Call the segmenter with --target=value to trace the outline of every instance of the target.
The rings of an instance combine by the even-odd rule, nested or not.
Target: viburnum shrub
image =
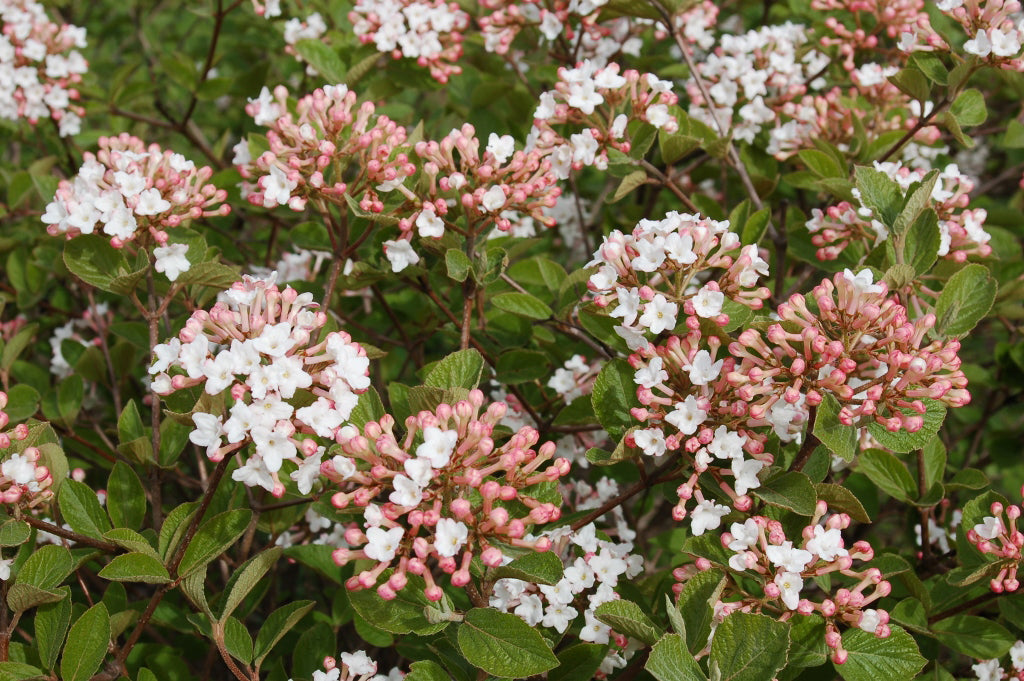
[[[192,0],[170,3],[0,1],[0,179],[0,679],[66,681],[470,681],[477,679],[744,681],[1024,679],[1024,596],[1021,592],[1024,386],[1024,11],[1016,0],[812,0],[786,3],[655,0]]]

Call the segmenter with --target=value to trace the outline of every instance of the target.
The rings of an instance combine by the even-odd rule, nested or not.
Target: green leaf
[[[444,668],[432,660],[420,660],[411,664],[409,673],[405,675],[404,681],[450,681],[451,678]]]
[[[9,519],[0,526],[0,546],[7,547],[17,546],[27,542],[31,534],[31,528],[26,522],[13,519]]]
[[[852,491],[840,485],[829,483],[818,483],[814,486],[818,498],[826,502],[831,510],[846,513],[855,521],[863,523],[871,523],[870,517],[862,504]]]
[[[1024,148],[1024,124],[1015,119],[1010,119],[1007,126],[1007,129],[1002,141],[1002,146],[1009,149],[1017,149]]]
[[[456,248],[451,248],[446,251],[445,258],[447,274],[449,278],[459,282],[464,282],[472,271],[472,263],[468,256],[460,249]]]
[[[791,643],[788,656],[787,669],[818,666],[826,663],[828,651],[824,638],[825,634],[825,622],[823,618],[817,615],[798,616],[790,620],[792,624],[790,635]]]
[[[878,449],[871,449],[862,453],[858,460],[857,471],[864,474],[876,485],[887,494],[902,501],[908,501],[916,497],[918,492],[915,480],[905,465],[892,454],[886,451]]]
[[[719,667],[721,681],[760,681],[771,678],[785,665],[790,644],[790,624],[767,616],[738,612],[730,615],[719,625],[712,640],[710,663]]]
[[[707,677],[691,654],[683,637],[677,634],[669,634],[662,637],[653,647],[644,668],[659,681],[706,681]]]
[[[264,658],[289,630],[295,626],[315,605],[315,601],[303,600],[289,603],[282,606],[269,615],[260,629],[254,644],[254,662],[257,667],[261,664]]]
[[[946,85],[948,81],[949,72],[942,60],[936,53],[930,52],[917,51],[912,53],[907,61],[917,68],[927,77],[935,83],[941,85]]]
[[[183,285],[199,285],[223,290],[228,288],[241,278],[240,272],[235,268],[216,261],[204,261],[192,265],[189,270],[180,274],[175,283]]]
[[[177,571],[179,576],[184,576],[199,567],[207,564],[229,548],[247,528],[252,517],[252,511],[245,509],[235,509],[218,514],[204,523],[197,532],[185,552]]]
[[[946,449],[940,438],[934,436],[923,448],[922,454],[924,461],[924,475],[926,487],[930,487],[937,482],[941,482],[944,476],[946,466],[947,456]]]
[[[59,382],[57,393],[57,402],[58,412],[65,425],[69,427],[73,424],[81,408],[84,396],[84,384],[81,375],[73,374]]]
[[[236,618],[230,616],[223,622],[224,630],[224,643],[230,655],[245,664],[249,664],[253,659],[254,646],[252,638],[245,625]]]
[[[346,70],[341,60],[336,52],[324,42],[320,40],[298,40],[293,47],[299,55],[322,75],[328,83],[346,83]]]
[[[494,569],[494,578],[513,578],[538,584],[553,585],[563,578],[563,563],[552,551],[526,553],[507,564]]]
[[[108,239],[97,235],[81,235],[66,242],[63,255],[64,263],[70,272],[86,283],[106,291],[111,291],[110,285],[115,277],[120,273],[129,271],[128,263],[122,252],[112,247]]]
[[[70,597],[70,588],[65,586],[58,590],[64,595],[60,600],[39,606],[34,616],[35,645],[39,653],[40,662],[46,670],[53,670],[70,624],[72,605]]]
[[[385,601],[372,589],[365,589],[348,593],[349,600],[355,611],[374,627],[395,634],[415,633],[421,636],[431,635],[444,629],[450,622],[439,621],[435,618],[428,618],[428,613],[452,608],[450,600],[445,596],[440,604],[429,601],[424,594],[425,583],[422,577],[409,574],[409,580],[405,588],[399,591],[394,599]],[[382,577],[390,576],[386,570]]]
[[[466,613],[464,620],[458,629],[457,640],[459,648],[469,663],[491,675],[502,678],[524,678],[545,672],[558,666],[558,661],[539,632],[514,614],[501,612],[490,608],[474,608]]]
[[[7,592],[7,604],[13,612],[21,612],[39,606],[60,601],[64,596],[61,591],[41,588],[31,584],[18,582],[12,585]]]
[[[11,661],[0,662],[0,681],[18,681],[36,679],[43,677],[42,670],[24,663]]]
[[[167,570],[160,561],[151,555],[139,552],[132,552],[117,556],[107,565],[98,572],[99,577],[113,581],[122,582],[137,582],[153,584],[163,584],[171,581]]]
[[[879,638],[872,634],[856,628],[847,629],[842,636],[842,643],[848,654],[847,662],[835,668],[846,681],[909,681],[925,666],[925,659],[921,656],[916,643],[908,633],[898,626],[891,626],[891,635],[886,638]]]
[[[725,574],[720,570],[714,569],[698,573],[686,582],[678,598],[678,609],[685,623],[685,637],[689,651],[695,653],[704,649],[710,636],[714,613],[713,604],[718,598],[726,583]]]
[[[146,510],[146,501],[145,490],[140,480],[131,467],[122,462],[117,462],[112,469],[107,484],[107,511],[115,526],[136,529],[140,527],[144,521]]]
[[[119,417],[117,426],[118,430],[118,436],[121,443],[126,443],[145,436],[146,432],[138,408],[134,399],[127,402]]]
[[[648,180],[647,174],[645,170],[638,169],[630,172],[623,178],[608,203],[615,203],[627,196],[636,189],[645,184]]]
[[[639,605],[626,599],[618,599],[600,605],[594,612],[595,616],[602,622],[610,626],[617,631],[637,639],[649,645],[653,645],[664,633],[661,628],[654,624]]]
[[[128,551],[141,552],[158,559],[158,554],[146,538],[137,532],[127,528],[116,528],[107,532],[103,535],[105,539]]]
[[[953,103],[950,108],[950,112],[961,127],[971,127],[984,123],[988,115],[984,96],[978,89],[970,88],[962,92]]]
[[[886,225],[892,227],[903,206],[903,193],[898,184],[885,173],[870,167],[858,166],[855,170],[856,184],[861,193],[861,200],[864,205],[872,210],[876,218]]]
[[[914,272],[918,275],[926,274],[932,267],[938,258],[938,253],[941,243],[941,235],[938,226],[938,218],[934,210],[929,209],[925,211],[911,224],[903,241],[902,253],[903,262],[913,268]]]
[[[887,79],[895,86],[913,99],[921,102],[930,101],[930,84],[923,74],[915,68],[908,67],[903,69]]]
[[[605,365],[595,381],[591,397],[595,415],[614,441],[620,440],[624,432],[632,423],[630,408],[636,404],[636,385],[634,381],[634,371],[625,359],[614,359]]]
[[[62,546],[50,545],[45,545],[34,550],[17,573],[17,581],[44,589],[52,589],[58,586],[74,569],[74,561],[70,552]]]
[[[813,434],[834,454],[846,461],[852,461],[859,448],[856,427],[843,425],[838,418],[840,407],[837,399],[827,391],[817,409],[813,430]]]
[[[95,492],[87,485],[72,479],[64,481],[58,496],[58,500],[62,516],[74,531],[95,538],[99,538],[113,527],[99,502]]]
[[[970,615],[957,615],[936,621],[931,628],[939,641],[950,648],[967,656],[982,659],[998,658],[1006,654],[1017,639],[1006,628],[989,618]]]
[[[503,311],[530,319],[539,320],[545,320],[551,317],[553,313],[550,307],[540,299],[528,293],[510,292],[496,295],[491,300],[492,304],[497,308]]]
[[[947,411],[946,405],[936,400],[926,398],[922,400],[927,410],[923,415],[924,423],[920,429],[912,433],[902,430],[895,432],[890,431],[882,425],[873,420],[868,425],[868,429],[871,434],[882,446],[899,453],[907,453],[923,447],[933,439],[941,427],[945,419]],[[904,413],[916,416],[916,412],[904,407]]]
[[[800,515],[809,516],[814,514],[817,497],[813,484],[808,476],[798,471],[790,471],[774,477],[764,482],[762,486],[753,491],[754,495],[769,504],[790,510]]]
[[[86,681],[98,670],[106,654],[110,639],[110,618],[105,605],[101,601],[87,610],[71,627],[61,661],[60,669],[62,681]]]
[[[498,381],[505,384],[513,385],[532,381],[547,377],[551,375],[550,365],[545,354],[537,351],[517,349],[512,349],[501,354],[498,359],[496,369]]]
[[[949,278],[936,303],[935,313],[937,318],[935,332],[946,337],[961,336],[970,331],[990,310],[995,299],[997,287],[996,280],[989,276],[988,268],[979,264],[969,264]]]
[[[0,354],[0,370],[9,371],[21,353],[28,345],[38,329],[38,324],[32,323],[23,327],[9,340],[3,346],[2,354]]]
[[[457,388],[474,389],[479,383],[485,362],[479,352],[474,349],[468,349],[453,353],[445,357],[435,364],[427,375],[424,382],[426,386],[444,389]]]
[[[606,656],[606,646],[589,643],[580,643],[563,649],[557,655],[559,666],[547,673],[547,681],[591,681]]]
[[[273,547],[255,555],[234,572],[230,581],[224,592],[223,606],[218,618],[222,620],[227,616],[231,615],[235,610],[269,570],[280,559],[282,552],[281,547]]]

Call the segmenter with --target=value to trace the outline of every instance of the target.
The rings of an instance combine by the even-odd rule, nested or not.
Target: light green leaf
[[[225,551],[236,541],[247,528],[252,516],[252,511],[245,509],[234,509],[217,515],[202,524],[186,550],[177,571],[180,576],[187,575],[193,570],[208,563]]]
[[[242,622],[229,615],[224,622],[224,638],[225,646],[231,656],[246,664],[252,662],[254,647],[252,637]]]
[[[121,252],[111,246],[108,239],[97,235],[81,235],[65,243],[63,256],[64,262],[70,272],[86,283],[106,291],[111,291],[110,286],[116,275],[129,271],[127,260]]]
[[[137,582],[153,584],[163,584],[170,581],[170,576],[162,563],[151,555],[139,552],[133,552],[116,556],[112,561],[98,572],[99,577],[113,581],[122,582]]]
[[[648,179],[646,171],[638,169],[627,174],[621,181],[609,202],[614,203],[627,196],[636,189],[646,183]]]
[[[834,454],[846,461],[852,461],[858,450],[857,437],[857,429],[852,426],[843,425],[838,418],[840,407],[837,399],[827,391],[817,409],[813,430],[813,434]]]
[[[1017,639],[1006,628],[989,618],[970,615],[956,615],[936,621],[931,628],[941,643],[956,651],[977,659],[989,659],[1001,657],[1007,653]]]
[[[404,677],[404,681],[450,681],[451,678],[444,668],[432,660],[420,660],[411,664],[409,673]]]
[[[718,627],[712,640],[710,664],[718,666],[722,681],[763,681],[772,677],[786,664],[790,640],[790,624],[767,616],[739,612],[728,616]]]
[[[597,618],[617,631],[637,639],[649,645],[653,645],[664,633],[661,628],[654,624],[639,605],[625,599],[618,599],[601,605],[593,612]]]
[[[524,678],[545,672],[558,666],[558,661],[539,632],[514,614],[500,612],[490,608],[474,608],[467,613],[457,632],[457,643],[467,662],[491,675],[502,678]]]
[[[459,388],[471,389],[476,388],[479,383],[484,365],[484,359],[476,349],[467,349],[450,354],[436,363],[427,375],[423,383],[427,386],[444,389]]]
[[[31,584],[18,582],[12,585],[7,591],[7,604],[13,612],[21,612],[42,605],[58,602],[64,597],[62,591],[41,588]]]
[[[973,88],[962,91],[950,108],[950,113],[954,116],[961,127],[972,127],[984,123],[988,115],[984,95],[978,90]]]
[[[0,546],[5,547],[9,547],[21,545],[27,541],[31,534],[31,528],[26,522],[13,519],[7,519],[0,527]]]
[[[19,583],[29,584],[44,589],[54,589],[71,573],[74,567],[74,561],[70,552],[64,546],[46,545],[35,549],[17,573],[17,579]]]
[[[889,495],[902,501],[907,501],[917,497],[917,485],[913,477],[905,465],[892,454],[886,451],[877,449],[871,449],[862,453],[858,460],[857,471],[866,475],[872,482]]]
[[[86,681],[98,670],[106,654],[110,638],[110,618],[105,605],[101,601],[87,610],[71,627],[61,661],[60,669],[62,681]]]
[[[112,527],[94,491],[89,486],[72,479],[65,481],[58,495],[59,506],[63,517],[73,530],[91,537],[99,538]]]
[[[553,585],[563,578],[563,563],[553,552],[534,552],[526,554],[505,565],[495,568],[494,573],[494,578],[514,578],[538,584]]]
[[[653,647],[644,668],[659,681],[706,681],[707,677],[691,653],[683,637],[677,634],[669,634],[662,637]]]
[[[970,331],[990,310],[995,299],[997,287],[996,283],[985,266],[974,263],[966,266],[949,279],[936,302],[935,314],[937,319],[935,327],[936,333],[946,337],[961,336]]]
[[[766,480],[759,488],[753,490],[753,494],[769,504],[790,510],[800,515],[809,516],[814,514],[817,497],[813,484],[808,476],[798,471],[790,471]]]
[[[464,282],[472,272],[472,263],[468,256],[460,249],[456,248],[451,248],[446,251],[445,258],[447,274],[449,278],[459,282]]]
[[[725,585],[725,574],[720,570],[714,569],[700,572],[685,583],[678,600],[678,609],[685,623],[685,638],[689,652],[694,653],[704,649],[710,636],[714,613],[713,606]]]
[[[336,52],[324,42],[318,39],[298,40],[293,47],[299,55],[322,75],[328,83],[345,83],[346,71],[344,65]]]
[[[835,668],[846,681],[909,681],[925,666],[925,660],[921,656],[916,643],[908,633],[898,626],[891,626],[891,635],[886,638],[879,638],[872,634],[856,628],[847,629],[842,636],[842,643],[848,654],[848,660]]]
[[[550,318],[553,313],[550,307],[537,297],[527,293],[515,292],[497,294],[491,300],[492,304],[500,310],[530,319],[543,320]]]

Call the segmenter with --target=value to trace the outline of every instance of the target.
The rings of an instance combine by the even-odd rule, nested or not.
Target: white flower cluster
[[[599,268],[590,278],[588,286],[597,296],[598,304],[609,308],[609,316],[623,320],[615,330],[633,350],[647,346],[646,333],[657,334],[676,328],[680,311],[709,319],[719,319],[727,297],[754,307],[751,297],[761,296],[755,289],[759,278],[768,274],[768,265],[754,245],[741,246],[739,236],[729,231],[729,223],[671,211],[663,220],[641,220],[631,234],[624,234],[617,230],[608,235],[587,266]],[[729,270],[720,280],[701,284],[694,275],[709,267],[720,267]],[[671,287],[660,285],[672,281]],[[659,289],[644,284],[657,284]]]
[[[324,671],[318,670],[314,671],[312,677],[313,681],[401,681],[404,676],[398,668],[394,668],[387,674],[377,674],[378,664],[363,650],[350,653],[340,653],[340,661],[328,656],[324,661]]]
[[[372,42],[379,51],[425,61],[441,57],[451,39],[451,35],[466,29],[469,25],[469,16],[454,3],[447,3],[442,0],[425,1],[381,0],[357,0],[349,18],[353,23],[354,33],[364,42]]]
[[[696,66],[699,76],[706,83],[711,102],[705,101],[696,80],[691,78],[686,87],[692,98],[689,114],[717,131],[719,125],[725,130],[731,130],[733,138],[750,143],[764,126],[776,120],[778,107],[784,102],[805,94],[808,88],[817,89],[824,86],[825,80],[817,76],[831,63],[828,56],[814,49],[806,49],[810,42],[803,26],[788,22],[781,25],[766,26],[740,35],[722,35],[720,46]]]
[[[327,26],[319,12],[314,12],[304,19],[293,17],[285,22],[283,36],[287,46],[286,51],[293,54],[300,63],[304,61],[294,48],[294,45],[300,41],[307,40],[320,40],[327,30]],[[307,75],[314,76],[318,75],[318,71],[311,65],[307,64],[306,69]]]
[[[252,441],[256,452],[231,477],[250,486],[260,486],[278,495],[285,491],[276,475],[286,459],[300,466],[291,476],[302,494],[308,493],[319,474],[324,449],[311,438],[297,439],[297,433],[333,440],[358,401],[358,395],[369,387],[369,362],[363,349],[343,332],[329,332],[323,340],[316,340],[327,316],[315,309],[311,294],[299,294],[290,287],[281,292],[270,282],[248,278],[229,289],[210,312],[196,311],[178,337],[154,348],[156,359],[149,369],[156,392],[166,394],[191,385],[203,384],[206,394],[217,395],[229,390],[234,401],[229,418],[199,411],[191,415],[195,426],[189,440],[205,449],[214,461]],[[185,373],[171,377],[167,372],[175,367]]]
[[[592,388],[592,382],[601,369],[600,364],[593,366],[589,365],[583,355],[575,355],[564,363],[563,367],[556,369],[546,386],[556,391],[567,404],[582,395],[589,393]]]
[[[86,29],[68,24],[56,24],[48,18],[43,6],[33,0],[0,0],[0,20],[2,27],[0,34],[0,118],[11,120],[25,118],[34,123],[40,118],[51,117],[57,122],[60,136],[76,135],[80,130],[84,108],[71,103],[79,97],[75,87],[89,66],[84,58],[75,48],[84,48],[86,44]]]
[[[1000,660],[996,658],[972,664],[972,670],[975,674],[978,681],[1001,681],[1007,677],[1005,671],[1000,664]],[[1024,641],[1018,640],[1010,649],[1010,660],[1013,671],[1009,678],[1019,678],[1024,672]]]
[[[631,554],[633,546],[631,542],[617,543],[598,538],[596,526],[592,523],[575,532],[566,529],[556,540],[565,539],[563,560],[566,565],[563,578],[554,585],[539,585],[513,578],[500,579],[495,583],[489,605],[505,612],[512,612],[531,626],[550,627],[563,634],[580,613],[576,606],[582,607],[584,623],[579,635],[580,640],[603,645],[611,640],[612,629],[597,618],[594,612],[601,604],[620,599],[615,589],[620,578],[631,579],[642,573],[644,568],[642,556]],[[606,674],[623,665],[625,661],[613,646],[602,664],[601,670]],[[578,548],[582,556],[575,555],[569,544]]]

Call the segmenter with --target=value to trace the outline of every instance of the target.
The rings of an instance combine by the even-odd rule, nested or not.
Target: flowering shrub
[[[1020,432],[1024,298],[1021,7],[1017,1],[827,0],[781,3],[638,0],[331,0],[202,0],[157,4],[0,1],[0,118],[4,119],[0,204],[0,678],[23,680],[468,681],[475,678],[848,681],[1024,678]]]

